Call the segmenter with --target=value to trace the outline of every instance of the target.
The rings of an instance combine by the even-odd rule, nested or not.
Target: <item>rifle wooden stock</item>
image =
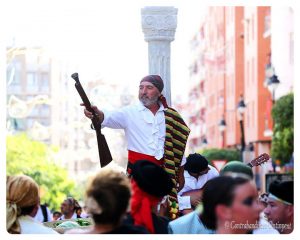
[[[112,161],[112,157],[106,140],[104,135],[101,132],[101,123],[94,110],[91,106],[90,102],[79,80],[78,73],[74,73],[70,76],[76,81],[75,85],[75,89],[76,88],[85,106],[88,111],[92,112],[93,116],[91,120],[93,125],[96,132],[98,147],[99,156],[100,160],[100,167],[104,167]]]

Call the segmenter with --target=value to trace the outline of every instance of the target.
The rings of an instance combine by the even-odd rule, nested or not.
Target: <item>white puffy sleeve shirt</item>
[[[135,105],[125,107],[115,111],[104,111],[104,120],[101,127],[106,127],[116,129],[124,129],[126,138],[128,143],[128,150],[137,152],[153,156],[158,160],[162,158],[164,153],[164,146],[166,130],[165,121],[164,108],[161,104],[159,109],[155,115],[147,108],[140,102]]]
[[[185,184],[181,191],[178,194],[179,211],[180,210],[187,209],[191,208],[191,205],[190,196],[182,196],[183,193],[188,191],[197,189],[201,189],[207,181],[220,175],[217,169],[212,166],[208,165],[210,169],[207,174],[205,174],[201,176],[197,179],[189,174],[188,171],[184,170],[184,174]]]

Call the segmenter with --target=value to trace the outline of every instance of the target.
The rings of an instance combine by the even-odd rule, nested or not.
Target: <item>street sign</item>
[[[214,167],[220,172],[220,171],[222,168],[227,162],[227,160],[213,160],[211,161]]]

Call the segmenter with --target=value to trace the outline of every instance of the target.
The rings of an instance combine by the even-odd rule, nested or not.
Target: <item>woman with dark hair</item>
[[[203,205],[203,211],[200,216],[200,218],[205,226],[210,229],[214,230],[219,234],[241,234],[250,233],[258,227],[259,215],[262,210],[262,205],[257,200],[257,191],[253,182],[244,175],[236,174],[236,176],[223,176],[217,177],[208,181],[203,191],[202,199]]]

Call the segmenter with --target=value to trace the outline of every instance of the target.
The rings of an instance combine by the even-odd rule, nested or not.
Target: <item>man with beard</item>
[[[187,139],[190,131],[178,112],[172,108],[168,107],[165,99],[161,93],[163,89],[164,85],[163,81],[159,75],[148,75],[141,80],[139,87],[139,101],[137,104],[125,107],[112,112],[99,110],[96,106],[92,106],[96,113],[102,123],[102,127],[107,127],[115,129],[124,129],[128,145],[128,157],[127,174],[130,175],[132,166],[136,161],[143,159],[148,160],[157,164],[164,168],[170,174],[175,186],[169,196],[172,198],[173,206],[178,209],[177,195],[177,191],[181,189],[184,183],[183,176],[183,168],[181,163],[183,158]],[[92,118],[93,114],[85,109],[84,112],[88,118]],[[178,212],[174,210],[175,216]]]

